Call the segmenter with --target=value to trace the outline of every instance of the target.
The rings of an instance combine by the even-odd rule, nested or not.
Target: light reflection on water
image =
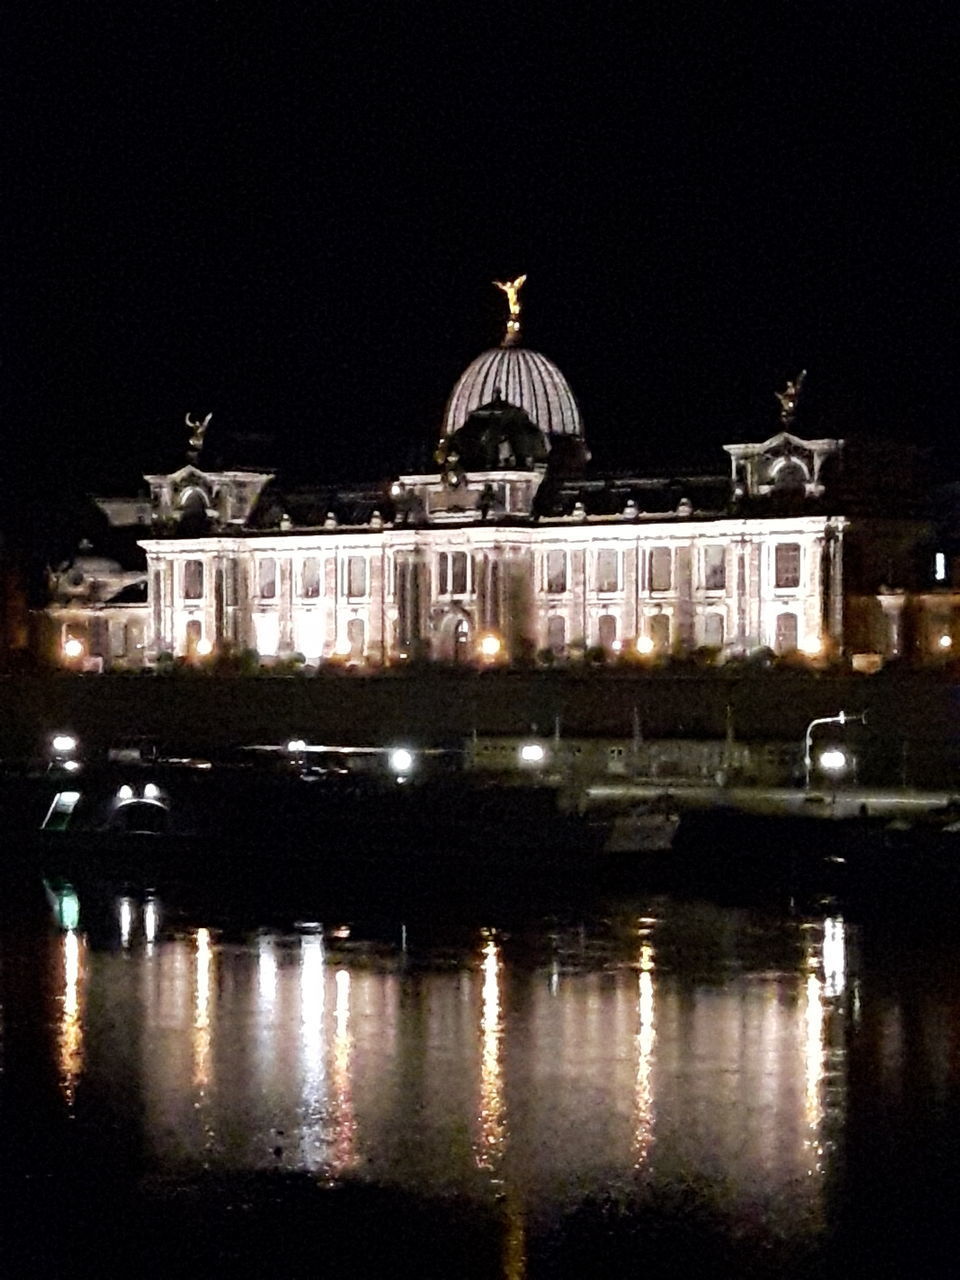
[[[94,945],[75,928],[56,935],[55,1058],[61,1095],[73,1109],[88,1077],[109,1081],[115,1061],[136,1073],[128,1124],[142,1131],[147,1171],[303,1169],[329,1181],[347,1176],[427,1194],[456,1192],[498,1204],[505,1219],[503,1273],[521,1277],[527,1234],[536,1216],[592,1195],[629,1196],[643,1185],[709,1183],[745,1214],[758,1205],[799,1231],[816,1232],[825,1224],[830,1183],[838,1179],[851,1093],[849,1053],[859,1045],[862,1071],[890,1110],[910,1087],[907,1059],[912,1051],[945,1097],[959,1072],[950,1034],[938,1031],[956,995],[930,987],[920,1017],[863,963],[856,930],[838,916],[773,921],[730,910],[658,902],[580,925],[543,924],[516,935],[488,928],[465,937],[454,951],[398,947],[399,925],[388,946],[314,928],[229,939],[208,928],[161,932],[161,903],[116,899],[113,946]]]

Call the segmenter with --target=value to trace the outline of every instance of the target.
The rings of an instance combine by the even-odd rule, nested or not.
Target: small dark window
[[[303,561],[301,583],[301,594],[303,598],[311,599],[318,598],[320,594],[320,563],[318,559],[313,557],[308,557]]]
[[[775,554],[775,584],[777,588],[795,588],[799,586],[800,580],[800,544],[777,544]]]
[[[670,547],[654,547],[650,555],[650,577],[651,591],[669,591],[672,583],[672,555]]]
[[[596,589],[601,592],[616,592],[619,587],[619,552],[612,549],[604,549],[597,552]]]
[[[189,560],[184,563],[183,578],[183,594],[185,599],[195,600],[203,598],[203,563],[198,560]]]
[[[547,589],[549,593],[556,594],[564,593],[567,589],[567,554],[565,550],[550,550],[547,556]]]
[[[351,597],[361,597],[366,595],[367,569],[367,563],[365,558],[361,556],[349,556],[347,563],[347,594]]]
[[[259,596],[264,599],[272,599],[276,597],[276,561],[272,558],[265,558],[259,561]]]
[[[599,618],[598,635],[599,643],[602,648],[606,650],[612,649],[617,637],[617,620],[613,615],[605,614]]]
[[[797,649],[798,631],[797,616],[792,613],[782,613],[777,617],[775,646],[777,652],[782,654],[792,652]]]
[[[561,654],[565,648],[566,634],[565,619],[561,616],[553,615],[548,618],[547,631],[547,646],[555,654]]]
[[[670,619],[668,615],[658,614],[651,617],[649,621],[649,632],[654,648],[654,652],[660,654],[666,653],[670,646]]]
[[[725,548],[721,546],[706,546],[704,550],[704,586],[707,591],[724,590],[726,585],[725,562]]]
[[[454,552],[451,556],[451,593],[455,595],[467,594],[467,557],[465,552]]]
[[[449,559],[449,554],[445,552],[441,552],[438,557],[438,595],[445,596],[449,594],[450,588]]]

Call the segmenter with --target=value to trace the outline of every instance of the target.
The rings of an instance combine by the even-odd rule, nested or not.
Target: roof
[[[472,411],[498,398],[524,410],[539,429],[549,435],[583,436],[583,427],[578,405],[564,376],[552,361],[539,353],[519,346],[506,346],[488,350],[472,361],[455,384],[445,411],[443,433],[449,436],[464,424]]]

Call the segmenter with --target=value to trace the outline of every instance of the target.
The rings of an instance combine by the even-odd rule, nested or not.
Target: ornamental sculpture
[[[795,419],[797,405],[804,380],[807,372],[803,370],[795,380],[788,380],[784,391],[775,393],[776,397],[780,403],[781,407],[780,417],[784,427],[789,427]]]
[[[191,433],[189,444],[188,456],[191,461],[195,462],[198,455],[203,446],[204,436],[212,416],[212,411],[201,421],[191,419],[191,415],[187,413],[185,417],[185,422]]]
[[[520,331],[519,317],[520,313],[519,291],[527,278],[525,274],[511,281],[502,282],[493,280],[494,285],[506,294],[509,307],[509,317],[507,323],[507,330],[503,345],[511,345],[519,341]]]

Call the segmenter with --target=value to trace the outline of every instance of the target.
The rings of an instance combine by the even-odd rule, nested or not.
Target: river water
[[[100,889],[93,902],[61,890],[49,913],[6,912],[2,933],[2,1129],[6,1195],[20,1221],[13,1246],[37,1275],[91,1251],[100,1274],[205,1272],[222,1267],[253,1275],[281,1260],[285,1274],[317,1274],[335,1256],[359,1274],[397,1274],[400,1261],[437,1275],[824,1274],[855,1263],[875,1274],[952,1274],[952,1211],[960,1168],[960,962],[950,931],[928,936],[919,920],[850,921],[828,904],[804,912],[652,897],[607,901],[542,917],[533,912],[483,919],[349,919],[246,921],[190,919],[173,903]],[[270,1234],[278,1215],[287,1224],[282,1238]]]

